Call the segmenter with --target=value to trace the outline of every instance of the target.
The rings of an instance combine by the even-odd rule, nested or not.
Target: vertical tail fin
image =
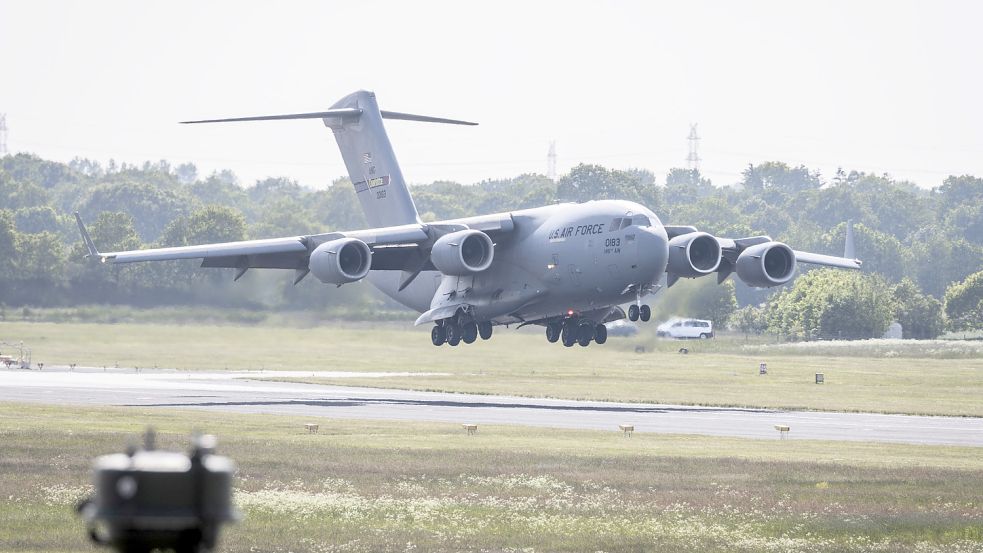
[[[333,105],[332,109],[354,109],[360,111],[359,117],[324,117],[323,121],[333,132],[367,221],[371,227],[385,227],[419,222],[418,214],[382,122],[382,114],[378,107],[374,92],[358,91],[347,96]]]
[[[428,122],[469,125],[477,125],[470,122],[396,112],[380,111],[374,93],[367,91],[357,91],[336,102],[328,111],[318,112],[189,121],[181,123],[204,123],[304,119],[322,119],[323,123],[333,131],[350,177],[369,224],[374,227],[394,226],[419,222],[418,213],[409,192],[382,122],[383,118]]]

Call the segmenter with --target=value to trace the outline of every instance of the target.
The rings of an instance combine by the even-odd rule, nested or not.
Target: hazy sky
[[[409,182],[443,179],[470,182],[545,170],[549,141],[556,140],[561,174],[579,162],[651,169],[662,182],[667,168],[685,165],[690,121],[700,124],[702,169],[718,185],[734,183],[746,165],[772,159],[805,164],[830,176],[837,166],[894,175],[930,188],[950,173],[983,175],[983,42],[979,35],[983,2],[528,2],[204,2],[69,2],[0,0],[0,113],[7,113],[9,148],[63,161],[78,156],[101,160],[195,162],[201,174],[230,167],[247,186],[265,175],[290,176],[309,186],[323,186],[345,172],[330,132],[316,120],[180,127],[176,120],[322,110],[349,92],[362,88],[376,91],[382,108],[480,121],[478,128],[391,121],[386,125]]]

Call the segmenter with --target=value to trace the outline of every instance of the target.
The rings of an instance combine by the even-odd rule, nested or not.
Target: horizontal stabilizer
[[[259,116],[185,121],[181,121],[180,124],[236,122],[257,121],[286,120],[309,119],[341,118],[356,119],[362,115],[362,109],[356,108],[340,108],[317,112]],[[387,111],[381,111],[381,116],[386,119],[405,120],[423,122],[439,123],[476,126],[477,123],[459,120]]]
[[[278,120],[307,119],[316,119],[346,117],[352,117],[357,118],[362,114],[362,110],[355,108],[341,108],[318,112],[276,115],[258,116],[204,120],[184,121],[179,123],[184,124],[231,122],[255,121]]]
[[[475,126],[479,123],[444,118],[396,112],[382,110],[381,113],[382,117],[386,119],[405,120],[421,122],[442,123],[449,124],[466,125]]]

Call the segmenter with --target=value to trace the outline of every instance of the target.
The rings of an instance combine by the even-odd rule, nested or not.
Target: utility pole
[[[0,156],[7,155],[7,133],[6,114],[0,114]]]
[[[547,172],[546,176],[552,181],[556,181],[556,162],[557,158],[555,146],[556,142],[551,140],[547,157]]]
[[[699,142],[700,138],[697,133],[697,124],[690,124],[690,132],[687,138],[689,145],[689,151],[686,159],[689,170],[699,170],[699,165],[702,160],[699,156],[698,151]]]

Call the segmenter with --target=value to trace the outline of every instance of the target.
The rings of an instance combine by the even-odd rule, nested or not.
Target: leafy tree
[[[881,337],[890,323],[894,312],[893,291],[887,285],[883,278],[875,275],[818,268],[797,278],[793,286],[774,297],[768,307],[769,331],[791,338],[808,339],[863,339]]]
[[[750,305],[734,310],[730,318],[729,323],[730,328],[737,330],[745,334],[746,339],[751,334],[761,334],[767,329],[768,323],[765,309]]]
[[[932,201],[927,192],[921,191],[909,183],[898,183],[887,178],[861,173],[851,173],[842,183],[821,189],[806,191],[796,205],[795,209],[824,228],[831,228],[847,220],[852,220],[875,230],[889,234],[900,240],[905,240],[916,230],[931,223],[933,219]]]
[[[48,203],[49,199],[48,193],[44,189],[38,185],[29,181],[23,181],[17,180],[11,175],[0,169],[0,205],[8,209],[16,209],[43,206]]]
[[[935,226],[930,226],[920,230],[912,235],[910,251],[913,266],[912,273],[921,289],[937,298],[942,298],[949,283],[961,281],[975,271],[979,270],[980,261],[983,257],[983,246],[974,245],[951,234],[948,230]]]
[[[205,244],[215,242],[224,242],[237,241],[245,239],[245,220],[241,213],[232,208],[215,205],[197,209],[188,216],[175,219],[169,223],[162,235],[159,245],[163,247],[172,247]]]
[[[175,175],[182,184],[189,185],[197,181],[198,174],[197,173],[197,167],[192,163],[184,163],[175,168]]]
[[[12,281],[14,276],[14,268],[17,257],[17,233],[15,227],[13,214],[8,210],[0,209],[0,303],[9,301],[10,297]]]
[[[958,176],[951,176],[945,179],[942,185],[932,191],[932,195],[936,198],[942,211],[945,212],[966,205],[980,204],[983,200],[983,179],[968,175]]]
[[[192,203],[189,198],[169,189],[164,189],[145,182],[126,180],[104,184],[94,187],[78,211],[85,215],[90,215],[104,211],[125,212],[131,215],[142,241],[147,242],[154,241],[171,221],[187,213]]]
[[[926,339],[933,339],[939,336],[944,329],[944,322],[942,314],[942,303],[930,296],[922,294],[915,283],[906,277],[894,289],[895,310],[894,317],[902,326],[903,338]]]
[[[27,153],[18,153],[0,158],[0,169],[9,174],[13,180],[38,186],[44,189],[52,188],[66,181],[75,181],[79,180],[79,175],[67,165],[42,159],[36,155]]]
[[[664,195],[667,206],[671,207],[693,203],[714,194],[715,190],[710,180],[702,176],[698,169],[671,168],[667,175]]]
[[[951,285],[945,292],[945,313],[953,330],[978,330],[983,329],[983,269],[969,276],[962,282]]]
[[[822,185],[819,173],[811,171],[803,165],[793,168],[783,162],[764,162],[758,166],[750,165],[742,174],[742,184],[744,189],[761,196],[773,203],[782,201],[783,197],[796,195],[809,190],[818,190]]]
[[[62,270],[66,262],[66,254],[63,242],[57,235],[49,232],[25,234],[18,233],[17,237],[15,269],[17,293],[22,299],[30,302],[49,305],[55,303],[57,294],[63,282]]]
[[[680,316],[711,320],[718,329],[725,326],[729,318],[737,307],[734,291],[734,283],[728,280],[718,286],[713,275],[695,279],[681,279],[668,291],[661,292],[656,298],[656,303],[653,307],[659,319],[667,319],[673,316]]]
[[[605,199],[618,199],[634,201],[647,205],[658,205],[658,192],[653,183],[646,183],[647,176],[637,171],[630,172],[608,169],[599,165],[579,164],[559,180],[557,188],[557,197],[562,201],[573,201],[580,202]]]
[[[108,267],[85,257],[88,251],[80,239],[76,238],[75,245],[70,254],[70,259],[82,263],[70,277],[71,284],[84,291],[91,301],[101,301],[116,302],[128,300],[139,287],[152,288],[150,275],[154,274],[151,267],[144,265],[113,265]],[[122,212],[102,212],[97,219],[88,226],[89,233],[95,245],[100,251],[107,252],[140,249],[141,243],[131,216]]]
[[[55,233],[59,232],[61,223],[57,213],[52,207],[45,205],[45,206],[22,208],[18,210],[14,214],[18,231],[26,233],[35,233],[47,231]]]
[[[310,199],[311,210],[314,221],[320,225],[320,231],[341,230],[355,230],[368,227],[364,215],[349,178],[345,177],[334,180],[328,189],[314,193]]]
[[[900,241],[892,235],[875,230],[863,224],[855,224],[854,229],[854,238],[857,257],[863,261],[864,272],[875,272],[894,282],[899,281],[908,274],[908,267],[910,260],[910,248],[904,247]],[[846,235],[846,223],[840,223],[829,232],[822,236],[820,244],[819,253],[827,253],[831,255],[843,255]]]

